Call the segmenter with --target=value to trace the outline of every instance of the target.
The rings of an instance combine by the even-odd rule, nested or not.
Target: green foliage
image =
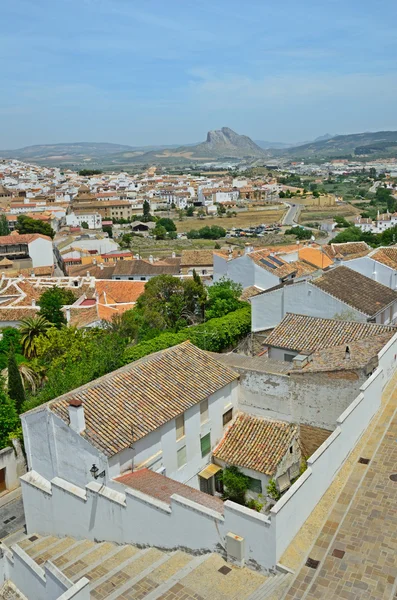
[[[208,300],[205,313],[206,319],[218,318],[223,316],[240,308],[244,304],[239,300],[242,293],[242,286],[228,279],[223,278],[208,288]]]
[[[173,220],[169,218],[165,217],[161,218],[157,221],[157,226],[161,226],[165,228],[168,233],[176,231],[176,226]]]
[[[197,230],[190,230],[187,234],[187,239],[211,239],[216,240],[222,238],[226,236],[226,231],[224,228],[217,226],[207,226]]]
[[[261,511],[263,508],[264,504],[254,499],[249,499],[246,503],[247,508],[249,508],[258,512],[262,512]]]
[[[49,223],[34,219],[25,215],[19,215],[17,218],[16,228],[19,233],[22,234],[36,233],[44,235],[51,237],[51,239],[55,236],[55,232],[52,228]]]
[[[119,241],[121,247],[124,248],[129,248],[132,242],[132,237],[131,233],[124,233],[121,237]]]
[[[250,478],[242,473],[236,466],[232,465],[224,469],[220,475],[220,479],[222,480],[224,488],[224,498],[235,502],[239,504],[245,505],[245,500],[246,492],[249,490]]]
[[[267,492],[270,497],[277,501],[281,496],[281,493],[280,493],[274,480],[270,479],[268,484],[267,487]]]
[[[41,296],[39,300],[40,310],[39,314],[45,318],[48,321],[58,327],[59,327],[66,323],[66,319],[64,314],[61,309],[65,305],[73,304],[76,299],[72,291],[55,286],[45,291]]]
[[[153,235],[154,235],[156,240],[162,240],[166,239],[167,235],[167,230],[161,225],[159,225],[157,224],[153,231]]]
[[[46,336],[49,329],[52,325],[43,315],[36,315],[33,317],[29,317],[21,321],[18,333],[20,337],[20,343],[23,354],[26,358],[31,359],[37,356],[37,340],[40,335]]]
[[[108,225],[104,225],[103,224],[102,229],[103,232],[108,234],[109,238],[113,238],[113,233],[112,226]]]
[[[89,226],[87,222],[83,221],[81,224],[81,227],[84,229],[89,229]]]
[[[16,360],[14,348],[12,347],[10,350],[8,358],[8,394],[11,399],[15,402],[15,407],[18,414],[21,412],[21,408],[25,400],[25,393],[21,377]]]
[[[200,278],[182,280],[169,275],[160,275],[147,282],[144,293],[139,297],[133,312],[133,319],[136,325],[135,339],[140,340],[155,336],[165,330],[177,331],[189,324],[195,323],[203,318],[203,308],[206,297],[205,289],[201,282]]]
[[[284,191],[282,189],[279,193],[279,198],[285,198],[286,195]]]
[[[4,236],[9,235],[10,231],[8,224],[8,222],[5,214],[2,214],[0,217],[0,236]]]
[[[388,200],[393,197],[392,196],[392,190],[389,189],[382,186],[380,186],[376,189],[375,200],[376,204],[387,204]]]
[[[14,401],[7,396],[3,389],[3,384],[0,387],[0,450],[9,445],[9,438],[11,433],[19,427],[19,420]]]
[[[350,227],[351,225],[351,223],[341,216],[336,216],[335,215],[334,220],[339,228],[343,228]]]
[[[142,221],[145,222],[149,221],[150,213],[150,204],[145,198],[143,205],[143,214]]]
[[[149,340],[143,341],[132,347],[127,348],[124,355],[124,364],[132,362],[150,354],[181,343],[187,340],[189,340],[198,347],[207,350],[215,352],[220,352],[225,349],[232,348],[236,346],[240,340],[250,333],[251,329],[251,308],[248,304],[242,308],[221,318],[212,319],[203,324],[183,329],[177,333],[163,333]]]
[[[78,172],[78,174],[81,176],[88,176],[97,175],[102,173],[102,171],[98,169],[83,169]]]
[[[187,217],[193,217],[194,215],[194,208],[193,206],[189,206],[186,210],[185,212]]]
[[[286,230],[285,233],[287,235],[295,235],[297,239],[302,240],[306,239],[310,239],[312,235],[311,231],[302,227],[298,226],[296,226]]]

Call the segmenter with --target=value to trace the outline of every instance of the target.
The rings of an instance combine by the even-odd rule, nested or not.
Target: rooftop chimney
[[[253,250],[253,246],[249,245],[251,244],[246,243],[245,246],[245,248],[244,253],[247,254],[251,253]]]
[[[68,307],[65,309],[66,315],[66,320],[69,325],[71,318],[71,312],[70,307]]]
[[[75,432],[80,433],[85,430],[85,422],[84,409],[83,405],[82,400],[74,398],[69,401],[69,412],[70,426]]]
[[[100,266],[100,270],[103,270],[104,266],[103,263],[100,263],[99,268]]]
[[[86,275],[88,279],[90,276],[90,271],[87,271]]]
[[[34,307],[36,306],[36,300],[34,299],[32,299],[31,306]]]
[[[172,254],[172,258],[175,258],[176,256],[176,254],[173,250]]]
[[[152,265],[154,261],[154,260],[152,255],[150,255],[149,257],[149,261]]]

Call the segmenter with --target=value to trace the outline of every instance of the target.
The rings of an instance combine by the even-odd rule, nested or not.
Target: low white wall
[[[246,539],[246,560],[256,562],[263,568],[268,568],[276,564],[275,545],[272,541],[273,534],[268,517],[231,502],[224,503],[224,515],[177,495],[173,495],[169,505],[138,491],[126,488],[124,494],[92,481],[83,489],[55,477],[50,483],[32,470],[21,478],[26,519],[28,531],[43,534],[69,535],[78,539],[87,539],[154,546],[171,549],[185,547],[197,552],[208,551],[219,551],[225,547],[225,536],[229,531]]]
[[[0,543],[0,587],[4,581],[10,580],[29,600],[79,600],[90,600],[89,585],[89,580],[86,578],[82,578],[74,584],[52,563],[48,561],[41,567],[23,550],[16,544],[9,549]]]
[[[0,451],[0,470],[4,468],[6,469],[5,476],[6,489],[10,491],[20,486],[18,478],[26,472],[26,464],[21,450],[19,440],[13,440],[13,447],[7,447],[1,450]]]
[[[357,397],[338,419],[336,429],[330,436],[307,461],[308,468],[289,490],[282,497],[271,510],[271,518],[276,530],[276,553],[278,560],[284,551],[297,533],[320,499],[327,490],[331,482],[375,414],[380,407],[382,390],[382,369],[378,368],[361,388],[361,392]]]

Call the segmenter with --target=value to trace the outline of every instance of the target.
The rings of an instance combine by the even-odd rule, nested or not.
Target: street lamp
[[[100,474],[98,467],[94,464],[93,464],[90,470],[90,472],[92,476],[95,480],[99,478],[100,476],[101,478],[105,477],[105,470],[103,470]]]

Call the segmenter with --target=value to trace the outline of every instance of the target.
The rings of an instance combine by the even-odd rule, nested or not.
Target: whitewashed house
[[[258,332],[276,327],[288,312],[324,318],[333,318],[337,317],[349,320],[374,322],[387,325],[395,323],[397,318],[397,292],[355,271],[344,266],[339,266],[327,272],[322,276],[315,279],[288,283],[263,292],[251,298],[252,312],[252,332]]]
[[[102,229],[102,218],[99,213],[95,213],[77,214],[73,212],[66,215],[66,225],[73,227],[81,227],[84,222],[88,224],[88,229]]]
[[[347,264],[349,268],[394,290],[397,290],[397,247],[392,246],[390,247],[381,247],[374,250],[365,256],[349,260]]]
[[[9,235],[0,237],[0,257],[18,261],[23,261],[27,259],[31,260],[33,268],[53,265],[54,261],[53,252],[53,245],[50,237],[40,234],[20,234],[15,231]]]

